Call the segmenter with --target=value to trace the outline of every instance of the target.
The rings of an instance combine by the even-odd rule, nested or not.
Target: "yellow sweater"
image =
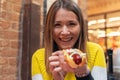
[[[90,42],[87,43],[87,47],[88,63],[88,67],[90,68],[92,75],[94,79],[95,80],[107,80],[107,73],[105,58],[103,50],[98,44]],[[45,50],[44,48],[38,50],[33,54],[32,59],[32,80],[53,80],[52,75],[51,77],[48,73],[47,75],[45,64],[44,54]],[[67,75],[66,75],[64,80],[76,80],[74,73],[67,73]]]

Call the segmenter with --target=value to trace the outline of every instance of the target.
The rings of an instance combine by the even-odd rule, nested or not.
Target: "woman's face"
[[[77,19],[77,16],[71,11],[66,10],[61,8],[61,9],[58,10],[55,16],[55,19],[53,31],[53,38],[54,40],[57,44],[59,49],[63,49],[72,48],[76,42],[79,36],[80,30],[80,25]]]

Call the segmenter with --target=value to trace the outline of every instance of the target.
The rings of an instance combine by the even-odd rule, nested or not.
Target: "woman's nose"
[[[67,26],[64,25],[62,29],[61,34],[70,34],[70,32]]]

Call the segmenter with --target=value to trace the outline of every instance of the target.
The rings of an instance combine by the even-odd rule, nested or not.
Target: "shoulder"
[[[44,59],[45,50],[46,49],[42,48],[37,50],[33,53],[32,58],[36,58],[42,60]]]
[[[99,50],[97,49],[102,49],[102,48],[99,44],[92,42],[87,42],[87,48],[90,49]]]
[[[103,49],[99,44],[92,42],[87,42],[87,52],[92,53],[92,54],[95,53],[95,54],[99,52],[102,53],[104,53]]]
[[[87,42],[87,46],[90,47],[100,47],[98,48],[102,47],[97,43],[93,42]]]

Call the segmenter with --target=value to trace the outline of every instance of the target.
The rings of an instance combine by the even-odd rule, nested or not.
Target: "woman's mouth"
[[[72,40],[72,37],[67,37],[69,38],[60,38],[60,40],[64,42],[68,42]]]

